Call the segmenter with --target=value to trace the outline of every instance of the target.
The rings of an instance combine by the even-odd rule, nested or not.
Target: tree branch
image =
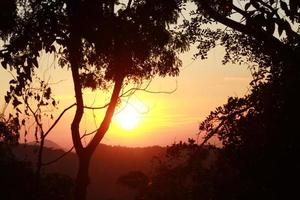
[[[95,110],[99,109],[103,109],[109,106],[110,103],[108,103],[104,105],[99,107],[85,106],[83,107],[86,109]]]
[[[45,163],[42,163],[42,166],[46,166],[54,163],[58,161],[64,157],[68,154],[74,149],[74,144],[69,150],[65,152],[61,155],[53,160]]]
[[[92,154],[104,136],[109,127],[111,120],[115,110],[115,108],[118,102],[120,92],[123,84],[124,77],[123,75],[119,75],[121,76],[117,78],[116,79],[114,87],[110,101],[109,105],[107,109],[103,120],[95,135],[89,143],[86,148],[88,152],[88,154]]]
[[[205,137],[203,141],[200,145],[201,148],[208,140],[210,140],[217,132],[218,134],[219,129],[223,126],[227,119],[241,113],[245,112],[251,108],[251,106],[247,107],[248,106],[244,107],[244,108],[228,114],[218,125],[216,128],[215,128],[206,136]]]
[[[176,80],[176,86],[173,90],[169,91],[153,91],[146,89],[150,86],[151,80],[144,88],[134,87],[136,88],[131,88],[123,93],[122,94],[120,97],[125,97],[130,96],[137,91],[142,91],[153,94],[171,94],[175,92],[178,88],[178,84]]]
[[[280,40],[275,37],[271,35],[266,33],[267,32],[262,29],[255,29],[237,22],[224,16],[220,14],[212,8],[210,7],[209,3],[206,2],[208,1],[202,1],[198,3],[203,7],[205,12],[213,19],[231,28],[240,32],[248,35],[249,36],[257,38],[258,40],[266,42],[270,48],[274,50],[275,51],[280,49],[280,53],[287,54],[293,54],[293,52],[283,44]]]
[[[58,161],[64,157],[71,152],[72,152],[73,148],[74,150],[74,144],[68,151],[64,152],[64,153],[53,160],[45,163],[42,163],[42,166],[46,166],[54,163]],[[83,135],[82,134],[81,139],[96,132],[98,130],[95,130],[91,132]]]
[[[63,110],[59,116],[52,125],[45,133],[44,136],[46,137],[50,132],[56,125],[59,121],[61,118],[65,113],[67,111],[76,105],[75,103],[71,105]]]
[[[132,2],[132,0],[129,0],[127,4],[126,10],[129,10]]]

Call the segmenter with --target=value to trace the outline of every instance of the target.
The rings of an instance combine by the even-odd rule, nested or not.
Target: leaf
[[[32,63],[36,68],[40,67],[38,65],[37,59],[35,58],[33,60],[32,58]]]
[[[9,84],[16,84],[18,82],[14,79],[13,79],[9,81]]]
[[[16,111],[20,113],[22,113],[19,108],[16,108]]]
[[[14,98],[13,103],[12,103],[15,109],[18,105],[22,104],[22,102],[21,102],[16,98]]]
[[[51,99],[50,98],[51,93],[51,89],[49,86],[46,90],[45,94],[44,95],[47,100]]]
[[[259,10],[260,9],[260,5],[255,1],[251,1],[251,3],[253,6],[254,7]]]
[[[7,62],[6,61],[2,61],[1,64],[5,70],[6,68],[7,70]]]
[[[287,3],[283,1],[280,1],[280,5],[283,10],[285,11],[286,15],[289,15],[290,13],[290,11],[289,11]]]
[[[5,102],[8,103],[9,103],[9,102],[11,98],[11,96],[10,95],[6,95],[5,98]]]
[[[249,6],[250,8],[251,3],[249,2],[250,3],[246,3],[245,6],[245,10],[248,10]]]

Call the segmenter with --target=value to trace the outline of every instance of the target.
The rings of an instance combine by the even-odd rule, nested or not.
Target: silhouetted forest
[[[0,58],[2,67],[12,74],[8,90],[4,98],[5,106],[12,106],[11,113],[0,115],[0,147],[1,199],[71,199],[78,200],[107,198],[124,199],[128,198],[156,200],[217,199],[286,199],[297,198],[300,167],[299,156],[299,131],[298,125],[300,109],[300,71],[299,67],[300,59],[300,4],[299,0],[136,0],[121,1],[99,0],[0,0],[0,33],[1,41]],[[233,63],[246,64],[254,77],[249,86],[249,92],[243,97],[229,97],[227,103],[216,108],[199,125],[199,136],[203,139],[202,143],[197,143],[192,139],[174,144],[166,149],[155,147],[137,149],[99,145],[108,130],[117,105],[138,90],[147,91],[142,84],[158,76],[179,76],[182,62],[179,58],[180,54],[188,51],[193,44],[198,49],[194,59],[207,59],[209,50],[221,45],[225,51],[222,64]],[[43,80],[35,73],[40,64],[41,52],[56,55],[60,66],[71,71],[75,100],[56,117],[45,111],[58,108],[58,102],[49,83]],[[46,138],[65,113],[72,108],[76,110],[70,125],[75,154],[71,153],[61,160],[49,167],[44,167],[46,159],[52,159],[64,152],[45,148]],[[93,133],[81,133],[80,124],[85,111],[104,109],[104,118]],[[83,92],[86,88],[104,91],[111,90],[111,97],[104,106],[96,107],[86,105]],[[19,158],[25,151],[22,145],[17,146],[20,135],[24,129],[24,135],[32,134],[40,144],[37,148],[29,147],[30,152],[34,149],[36,155],[30,153],[27,161]],[[213,138],[218,138],[223,145],[219,148],[208,143]],[[155,167],[151,163],[151,157],[166,151],[166,157],[155,157]],[[86,145],[81,141],[87,135],[91,135],[91,141]],[[123,90],[128,83],[137,86],[127,91]],[[182,11],[193,9],[186,18],[182,16]],[[50,127],[44,127],[44,120],[52,119]],[[35,127],[33,132],[27,133],[27,126]],[[36,78],[39,88],[31,85]],[[126,187],[133,192],[125,191]],[[28,162],[34,157],[34,162]]]
[[[94,200],[101,199],[123,199],[125,200],[134,198],[137,192],[122,186],[117,182],[119,177],[131,171],[140,171],[150,176],[158,162],[154,157],[162,159],[164,156],[166,148],[157,146],[151,147],[135,148],[115,146],[111,146],[100,144],[97,149],[94,155],[90,170],[91,184],[89,188],[88,199]],[[77,156],[73,153],[69,153],[62,159],[54,163],[43,168],[43,173],[53,173],[66,175],[74,180],[78,166],[77,165]],[[38,147],[36,146],[19,144],[12,149],[12,151],[18,161],[25,161],[35,163]],[[60,149],[53,149],[53,143],[51,146],[45,147],[44,156],[44,161],[47,162],[55,159],[64,153],[64,151]]]

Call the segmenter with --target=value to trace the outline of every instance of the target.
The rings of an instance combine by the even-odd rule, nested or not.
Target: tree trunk
[[[45,137],[41,136],[41,139],[39,148],[37,157],[35,173],[34,188],[33,186],[34,192],[34,197],[35,199],[39,199],[40,191],[41,175],[42,163],[43,153],[44,147]],[[41,134],[43,134],[42,132]]]
[[[40,177],[41,175],[42,161],[44,146],[45,139],[42,135],[39,148],[38,153],[36,167],[36,176],[37,184],[39,184]]]
[[[89,183],[89,169],[90,159],[91,157],[92,156],[83,154],[79,156],[79,162],[78,171],[75,184],[74,199],[77,200],[82,200],[86,199],[87,193],[87,187]]]

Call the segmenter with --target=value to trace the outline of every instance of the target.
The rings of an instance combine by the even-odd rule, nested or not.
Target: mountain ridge
[[[88,188],[88,200],[106,199],[115,200],[119,199],[126,200],[134,199],[135,191],[132,191],[118,184],[116,179],[130,171],[141,171],[149,176],[153,170],[153,157],[163,157],[166,151],[166,147],[155,146],[147,147],[133,147],[113,146],[104,144],[100,144],[96,150],[91,161],[90,168],[90,184]],[[71,152],[53,164],[46,166],[42,169],[44,173],[62,173],[74,178],[76,177],[77,167],[77,157],[75,153]],[[30,161],[34,167],[36,160],[38,146],[27,144],[20,144],[12,150],[18,160]],[[56,149],[45,147],[43,157],[44,163],[55,159],[66,152],[62,149]]]

